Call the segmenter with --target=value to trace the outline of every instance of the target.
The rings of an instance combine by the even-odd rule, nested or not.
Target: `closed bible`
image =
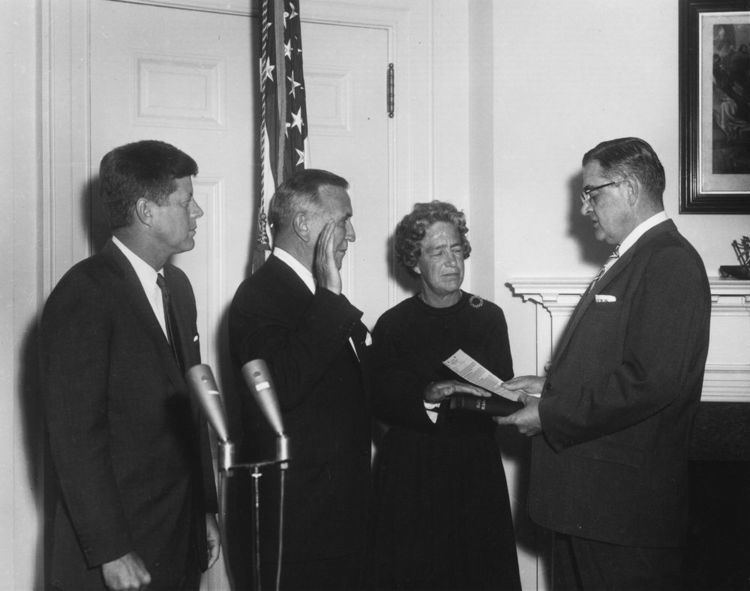
[[[519,410],[524,406],[521,402],[509,400],[500,396],[482,397],[474,396],[466,394],[455,394],[450,397],[450,409],[457,410],[462,410],[478,412],[495,416],[506,416],[514,413]]]

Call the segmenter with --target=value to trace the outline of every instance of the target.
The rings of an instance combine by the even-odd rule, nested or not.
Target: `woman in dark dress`
[[[441,363],[460,348],[504,381],[514,376],[504,314],[497,305],[460,290],[464,275],[464,260],[470,252],[464,215],[451,204],[436,201],[419,205],[397,225],[395,243],[397,260],[420,278],[421,292],[395,306],[380,317],[373,334],[374,378],[373,406],[376,417],[389,428],[377,452],[376,495],[372,568],[375,588],[393,590],[512,590],[520,589],[517,555],[505,476],[491,418],[481,413],[448,409],[450,396],[457,393],[489,396],[487,392],[462,381]]]

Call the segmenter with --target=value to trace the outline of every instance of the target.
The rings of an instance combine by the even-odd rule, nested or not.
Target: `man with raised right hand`
[[[370,419],[363,378],[366,330],[360,320],[362,313],[342,294],[341,267],[349,243],[355,240],[347,181],[327,171],[310,169],[298,172],[279,187],[268,208],[274,246],[273,254],[256,273],[239,285],[229,313],[230,350],[236,369],[253,359],[266,360],[276,388],[289,445],[290,458],[285,503],[283,560],[280,589],[354,590],[361,586],[370,478]],[[278,478],[274,470],[266,469],[261,488],[261,569],[264,589],[275,587],[279,500]],[[245,441],[244,453],[252,453],[273,437],[256,405],[248,401],[244,422],[246,437],[257,436],[254,442]]]

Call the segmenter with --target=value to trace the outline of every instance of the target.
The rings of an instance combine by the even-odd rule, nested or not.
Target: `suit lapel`
[[[281,283],[286,285],[282,286],[295,296],[306,301],[312,298],[313,294],[309,289],[305,283],[289,265],[276,256],[272,255],[267,263],[271,265],[271,270],[278,276]]]
[[[166,265],[164,269],[164,275],[171,295],[172,309],[178,340],[176,344],[181,358],[185,366],[185,370],[200,362],[199,347],[197,330],[194,324],[194,314],[187,299],[191,295],[185,292],[181,282],[176,279],[174,268],[170,265]]]
[[[574,310],[553,356],[552,365],[557,363],[568,345],[577,325],[598,294],[602,293],[626,268],[637,252],[641,250],[656,235],[676,229],[672,221],[668,220],[653,227],[645,233],[622,255],[618,259],[607,272],[582,298]]]
[[[145,294],[141,283],[132,266],[123,253],[110,240],[101,251],[102,256],[108,261],[121,281],[120,288],[115,290],[117,295],[130,309],[148,336],[157,346],[163,367],[171,380],[180,389],[184,383],[184,379],[174,358],[168,341],[161,327]]]

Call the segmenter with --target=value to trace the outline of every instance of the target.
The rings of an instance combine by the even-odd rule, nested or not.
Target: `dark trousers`
[[[359,555],[348,556],[304,562],[284,561],[283,566],[280,589],[284,591],[356,591],[362,589],[362,561]],[[276,590],[276,563],[263,563],[261,569],[262,591],[270,591]]]
[[[622,546],[556,533],[554,546],[553,591],[681,591],[684,587],[682,583],[683,552],[682,548],[655,548]]]

